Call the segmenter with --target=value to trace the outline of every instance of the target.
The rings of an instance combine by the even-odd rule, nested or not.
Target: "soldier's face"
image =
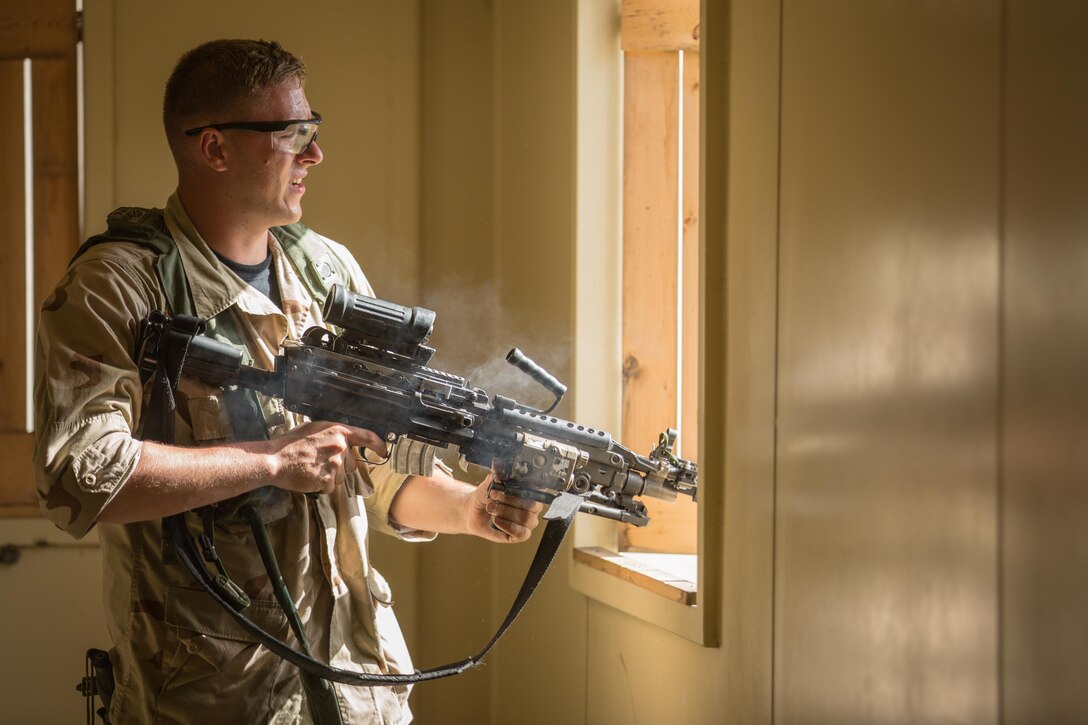
[[[304,179],[311,167],[324,159],[316,140],[299,155],[279,150],[272,145],[271,133],[234,133],[230,140],[235,146],[234,163],[230,164],[236,183],[232,185],[235,200],[234,209],[245,217],[243,221],[248,226],[272,227],[299,221],[302,213],[301,200],[306,190]],[[260,121],[273,121],[311,118],[312,112],[302,88],[292,82],[272,89],[263,103],[257,104],[247,115],[247,120]]]

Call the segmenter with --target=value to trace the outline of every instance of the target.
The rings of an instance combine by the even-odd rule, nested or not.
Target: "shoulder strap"
[[[271,231],[284,250],[311,295],[323,305],[334,284],[350,285],[350,274],[345,264],[340,257],[326,241],[303,224],[294,224],[272,228]]]
[[[195,312],[191,292],[179,252],[165,224],[162,210],[157,208],[120,207],[107,216],[107,230],[86,240],[72,258],[70,265],[93,246],[101,243],[118,241],[134,243],[153,249],[158,255],[156,262],[156,273],[172,313],[193,316]]]

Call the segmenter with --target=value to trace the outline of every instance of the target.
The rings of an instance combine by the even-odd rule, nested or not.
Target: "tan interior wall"
[[[783,3],[781,107],[775,598],[775,719],[779,722],[932,722],[946,720],[993,722],[997,715],[997,423],[999,274],[1000,18],[998,3],[979,4],[957,14],[940,5],[839,3],[830,6],[788,1]]]
[[[1088,7],[1078,2],[1035,2],[1007,1],[1004,39],[1002,220],[1003,249],[1000,525],[1002,554],[1000,571],[1001,713],[1009,723],[1087,721],[1088,699],[1081,674],[1088,668],[1088,578],[1083,575],[1088,567],[1088,447],[1085,443],[1088,426],[1088,286],[1084,285],[1088,264],[1088,143],[1084,132],[1088,117]]]
[[[708,57],[703,89],[708,109],[706,175],[724,176],[703,216],[723,215],[706,241],[707,278],[727,281],[721,327],[706,332],[725,335],[727,427],[723,478],[703,482],[726,487],[721,649],[705,649],[563,589],[545,589],[532,607],[553,616],[554,627],[532,632],[529,617],[494,658],[491,722],[987,722],[1080,721],[1088,706],[1076,681],[1085,664],[1083,521],[1083,337],[1088,318],[1083,301],[1084,153],[1082,87],[1088,20],[1079,4],[1000,2],[969,4],[760,2],[706,3],[702,41]],[[515,58],[494,49],[496,74],[533,60],[537,43],[516,35],[520,18],[529,18],[561,48],[566,29],[549,25],[519,2],[496,3],[492,38],[519,38]],[[509,140],[533,144],[533,123],[510,129],[501,122],[509,100],[495,84],[496,181]],[[516,200],[500,182],[494,194],[497,216]],[[506,605],[502,586],[492,587],[491,615]],[[541,107],[564,103],[569,91],[537,98]],[[581,685],[567,690],[554,683],[571,672]],[[728,36],[728,56],[710,45]],[[511,297],[503,315],[523,314]]]
[[[1085,78],[1088,17],[1077,2],[954,4],[707,0],[703,28],[708,278],[727,284],[709,336],[724,344],[725,393],[706,402],[726,407],[722,469],[703,483],[725,487],[720,648],[703,648],[572,592],[562,562],[484,668],[462,679],[417,688],[413,703],[423,723],[995,722],[1088,720],[1080,674],[1085,667],[1084,508],[1084,305]],[[573,305],[575,2],[324,3],[301,21],[294,6],[166,5],[113,0],[88,13],[88,33],[106,40],[88,52],[88,126],[88,212],[96,220],[115,203],[157,204],[171,189],[168,158],[156,131],[159,87],[177,53],[203,38],[231,34],[280,36],[309,60],[311,101],[331,122],[321,136],[328,158],[313,178],[306,220],[354,245],[381,291],[438,307],[440,362],[490,384],[489,362],[517,344],[565,378],[572,371]],[[503,614],[531,551],[449,539],[425,548],[378,544],[420,666],[462,656]],[[5,595],[5,620],[55,634],[34,602]],[[20,591],[47,591],[56,567],[90,568],[75,550],[66,564],[17,564],[30,580]],[[33,704],[69,692],[68,676],[13,694]],[[100,642],[90,607],[81,646]],[[66,596],[92,602],[98,596],[90,580]],[[0,522],[0,540],[24,533]],[[35,641],[16,636],[27,652],[40,652]]]
[[[540,403],[539,389],[510,375],[503,357],[515,345],[564,380],[571,369],[573,217],[573,3],[491,2],[475,1],[423,5],[423,117],[422,286],[424,300],[439,312],[435,337],[440,363],[465,372],[481,388]],[[549,700],[560,709],[559,722],[580,716],[584,649],[554,633],[584,630],[585,603],[566,587],[565,561],[547,579],[534,600],[483,668],[453,680],[417,688],[413,706],[422,723],[511,722],[534,713],[524,711],[524,702]],[[438,541],[421,555],[421,597],[431,603],[421,621],[423,639],[417,663],[428,664],[463,656],[483,644],[505,614],[532,554],[531,547],[492,547],[475,541],[452,538]],[[527,657],[541,668],[526,671]]]

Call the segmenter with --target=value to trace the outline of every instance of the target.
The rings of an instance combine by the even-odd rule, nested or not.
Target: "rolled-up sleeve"
[[[77,539],[92,528],[99,514],[129,478],[139,459],[142,444],[134,438],[142,395],[138,371],[133,359],[137,327],[153,305],[161,305],[161,296],[153,282],[152,253],[115,244],[106,244],[89,252],[71,268],[42,307],[36,348],[35,421],[35,483],[40,507],[45,517]]]

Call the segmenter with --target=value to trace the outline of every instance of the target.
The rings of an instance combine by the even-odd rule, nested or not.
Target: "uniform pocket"
[[[188,398],[188,410],[190,417],[194,440],[198,443],[205,444],[227,440],[234,438],[234,433],[225,399],[217,394],[212,396],[192,397]]]
[[[271,686],[281,659],[265,650],[261,651],[256,639],[246,631],[205,591],[171,587],[166,594],[165,623],[174,641],[171,654],[171,671],[164,686],[164,693],[213,676],[246,682],[252,685],[265,681]],[[274,600],[253,600],[243,613],[261,628],[281,640],[288,630],[286,618]]]
[[[390,585],[377,569],[371,566],[368,573],[367,582],[374,604],[376,625],[383,656],[390,672],[396,674],[408,674],[414,672],[414,667],[400,627],[393,609],[393,597]],[[396,685],[391,688],[396,694],[403,707],[406,703],[410,689],[409,685]]]

